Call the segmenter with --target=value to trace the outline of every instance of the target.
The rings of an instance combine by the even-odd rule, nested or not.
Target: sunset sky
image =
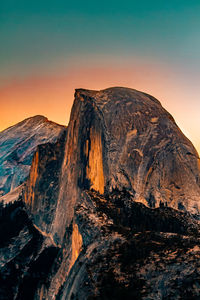
[[[149,93],[159,99],[164,107],[171,113],[182,130],[193,143],[200,153],[200,15],[200,1],[190,0],[146,0],[142,1],[128,0],[121,1],[115,0],[88,1],[46,0],[0,0],[0,131],[30,116],[38,114],[45,115],[50,119],[62,124],[68,123],[75,88],[101,89],[113,86],[126,86]]]

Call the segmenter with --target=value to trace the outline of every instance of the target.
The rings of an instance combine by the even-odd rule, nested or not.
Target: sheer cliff
[[[33,158],[29,176],[24,189],[23,190],[23,195],[24,201],[28,210],[31,214],[35,224],[41,231],[49,234],[51,230],[51,226],[56,208],[59,190],[60,173],[64,155],[64,149],[67,129],[65,129],[62,134],[55,143],[51,143],[43,144],[38,146]]]
[[[130,192],[134,200],[153,208],[163,205],[199,214],[200,202],[200,161],[197,153],[190,141],[184,136],[169,113],[161,106],[160,102],[151,96],[128,88],[111,88],[101,91],[76,90],[74,103],[69,124],[62,173],[61,187],[52,231],[62,240],[65,226],[69,226],[73,216],[73,209],[83,190],[88,189],[94,189],[101,194],[110,193],[113,189],[126,190]]]
[[[81,158],[80,161],[82,173],[77,176],[81,187],[86,186],[100,192],[102,195],[105,191],[109,192],[116,188],[120,190],[124,188],[132,193],[135,201],[139,201],[150,207],[157,207],[162,203],[171,207],[185,209],[191,212],[199,212],[200,182],[200,163],[198,155],[192,144],[182,133],[169,113],[161,106],[160,102],[151,96],[131,89],[121,88],[113,88],[101,91],[95,91],[77,90],[75,97],[75,105],[80,107],[80,126],[76,120],[76,125],[78,133],[78,140]],[[70,161],[67,156],[66,152],[66,161]]]

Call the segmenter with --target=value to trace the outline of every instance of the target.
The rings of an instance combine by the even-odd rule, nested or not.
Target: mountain
[[[2,256],[0,275],[0,295],[2,299],[58,299],[89,299],[198,299],[200,295],[199,279],[200,275],[200,238],[199,231],[200,175],[198,154],[191,143],[178,128],[173,118],[161,105],[159,101],[147,94],[132,89],[116,87],[100,91],[76,90],[69,125],[66,132],[60,135],[56,142],[39,145],[34,153],[30,173],[23,189],[22,197],[19,201],[0,208],[0,251]],[[5,298],[8,290],[10,298]]]
[[[77,116],[79,121],[73,129],[73,133],[77,130],[77,136],[81,135],[77,142],[74,146],[78,147],[81,157],[79,161],[83,171],[79,178],[82,186],[93,188],[101,193],[109,192],[116,188],[120,190],[124,188],[131,192],[135,201],[141,202],[150,207],[157,207],[162,203],[171,207],[187,210],[194,213],[199,212],[200,184],[200,163],[198,155],[192,144],[183,134],[178,127],[170,114],[161,106],[160,102],[151,96],[131,89],[123,88],[112,88],[101,91],[76,90],[75,101],[72,114],[71,127],[74,124],[74,120]],[[71,153],[70,145],[67,150]],[[69,131],[72,129],[69,125]]]
[[[152,208],[158,207],[162,204],[178,209],[186,210],[195,213],[199,213],[200,197],[200,180],[199,157],[191,142],[184,136],[169,113],[161,106],[160,102],[151,96],[135,90],[124,88],[112,88],[101,91],[76,90],[74,103],[68,129],[60,193],[58,200],[58,205],[52,230],[62,240],[64,234],[63,225],[69,226],[73,218],[73,209],[83,190],[93,189],[102,194],[111,192],[115,189],[121,190],[125,189],[130,192],[134,201],[141,202]],[[66,207],[65,213],[63,213],[63,207]]]
[[[36,149],[39,144],[44,144],[48,142],[56,142],[58,138],[62,133],[65,127],[50,121],[46,118],[42,116],[34,116],[23,121],[1,132],[0,133],[0,195],[4,195],[11,192],[25,181],[29,174],[30,168],[32,161],[33,156]]]

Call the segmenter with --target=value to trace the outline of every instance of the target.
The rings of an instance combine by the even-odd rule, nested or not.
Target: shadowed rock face
[[[59,190],[60,173],[64,155],[64,150],[66,134],[66,130],[63,130],[62,134],[55,143],[49,143],[38,146],[33,158],[30,174],[26,183],[25,187],[23,191],[23,196],[25,204],[32,216],[34,223],[37,227],[39,229],[46,234],[50,234],[51,228],[51,224],[53,220],[55,211],[56,209]]]
[[[49,142],[54,143],[62,133],[65,127],[57,124],[53,122],[48,121],[48,119],[42,116],[36,116],[27,119],[5,130],[0,133],[0,195],[3,195],[12,191],[26,180],[29,174],[30,168],[32,161],[33,156],[36,149],[39,144],[44,144]]]
[[[0,281],[0,299],[5,300],[11,300],[15,299],[20,300],[34,299],[37,295],[37,288],[41,286],[42,283],[48,283],[48,278],[51,267],[57,255],[58,250],[51,242],[50,238],[44,237],[39,233],[27,215],[24,205],[20,200],[14,203],[9,203],[5,208],[1,202],[0,205]]]

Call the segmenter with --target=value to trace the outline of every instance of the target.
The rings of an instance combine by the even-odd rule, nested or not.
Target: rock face
[[[5,130],[0,133],[0,196],[13,191],[17,187],[23,183],[28,177],[33,156],[36,149],[39,144],[44,144],[49,142],[54,143],[62,133],[65,127],[52,122],[48,121],[48,119],[42,116],[36,116],[25,120]]]
[[[4,268],[0,275],[6,278],[6,284],[12,292],[13,299],[34,299],[38,300],[107,299],[198,299],[200,292],[199,280],[200,274],[200,241],[198,216],[200,204],[200,173],[199,158],[193,146],[179,129],[170,114],[164,110],[158,100],[144,93],[125,88],[112,88],[101,91],[76,90],[74,103],[68,128],[58,139],[56,143],[49,143],[38,147],[33,159],[30,173],[23,194],[23,203],[18,202],[22,207],[11,206],[2,209],[2,215],[6,215],[6,221],[0,217],[0,223],[17,222],[9,227],[10,232],[7,238],[7,244],[2,246]],[[16,211],[23,212],[25,229],[17,218]],[[5,289],[0,280],[0,291],[6,300]],[[30,248],[28,242],[35,239],[35,247]],[[13,233],[13,226],[17,227],[18,222],[21,227]],[[29,252],[21,250],[26,244]]]
[[[81,158],[80,162],[82,173],[78,174],[80,185],[91,188],[102,193],[111,191],[117,187],[120,191],[124,188],[132,193],[135,201],[139,201],[150,207],[157,207],[162,203],[174,208],[178,209],[182,208],[194,213],[199,212],[200,204],[200,161],[197,153],[190,141],[185,137],[177,126],[172,117],[161,105],[160,102],[151,96],[131,89],[121,88],[111,88],[103,91],[98,91],[76,90],[74,109],[75,112],[79,105],[79,125],[77,121],[73,129],[73,134],[77,129],[78,135],[78,146]],[[68,156],[65,161],[69,161]]]
[[[61,186],[55,218],[52,231],[62,241],[65,226],[69,226],[72,220],[74,207],[79,198],[82,191],[86,189],[94,189],[101,194],[108,193],[115,189],[121,190],[125,189],[132,194],[134,201],[141,202],[152,208],[159,207],[160,203],[178,209],[186,210],[195,213],[199,213],[200,203],[200,163],[198,155],[192,144],[183,134],[177,126],[171,115],[161,106],[160,102],[151,96],[135,90],[124,88],[112,88],[101,91],[76,90],[74,103],[68,130],[62,174]]]
[[[63,134],[59,137],[56,143],[49,143],[38,146],[33,158],[29,177],[25,186],[23,195],[25,204],[32,216],[35,225],[43,231],[48,234],[50,233],[51,226],[56,208],[59,190],[59,185],[60,175],[64,154],[64,150],[66,134],[66,130],[63,130]]]

